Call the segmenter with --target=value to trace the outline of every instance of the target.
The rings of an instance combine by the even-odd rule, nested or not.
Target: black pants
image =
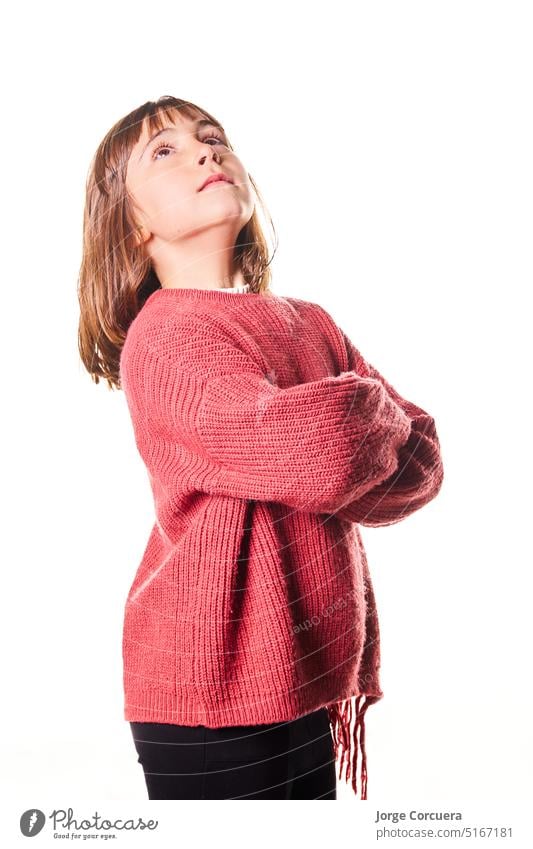
[[[143,768],[149,799],[336,799],[336,778],[333,745],[327,710],[323,708],[292,721],[252,726],[237,726],[214,729],[203,726],[190,727],[168,724],[136,722],[130,723],[139,762]]]

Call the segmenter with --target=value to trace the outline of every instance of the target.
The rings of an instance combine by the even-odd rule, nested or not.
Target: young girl
[[[399,394],[361,354],[327,312],[316,303],[272,293],[266,243],[255,208],[260,194],[215,117],[191,102],[165,97],[146,103],[117,123],[99,145],[88,177],[84,229],[84,250],[79,282],[81,359],[91,376],[125,392],[137,446],[147,470],[154,499],[155,520],[125,604],[123,640],[124,715],[130,726],[150,799],[221,798],[336,799],[335,761],[357,794],[359,748],[361,752],[360,795],[366,800],[365,710],[381,698],[379,629],[375,601],[359,526],[391,525],[414,513],[438,494],[444,475],[434,418]]]

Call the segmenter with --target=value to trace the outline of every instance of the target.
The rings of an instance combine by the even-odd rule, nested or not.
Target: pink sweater
[[[151,294],[129,327],[120,362],[121,383],[131,415],[136,444],[146,466],[154,498],[155,521],[126,600],[123,637],[125,720],[215,727],[288,721],[326,705],[340,769],[357,794],[357,752],[362,749],[361,798],[366,799],[365,709],[383,696],[379,681],[380,641],[375,599],[359,526],[386,526],[402,520],[437,496],[444,475],[434,419],[418,406],[403,399],[363,357],[322,306],[298,298],[213,289],[159,289]]]

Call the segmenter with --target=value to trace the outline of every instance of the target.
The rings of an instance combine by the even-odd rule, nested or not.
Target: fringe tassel
[[[335,756],[336,761],[340,757],[339,780],[342,780],[344,770],[346,783],[351,779],[351,785],[356,796],[357,794],[357,774],[358,750],[360,745],[362,755],[361,774],[361,800],[367,800],[367,771],[365,741],[365,714],[368,707],[379,700],[379,696],[358,695],[355,699],[355,721],[352,733],[351,728],[353,716],[352,698],[346,699],[327,706],[332,732]],[[364,697],[366,703],[360,704]],[[359,730],[359,740],[356,734]]]

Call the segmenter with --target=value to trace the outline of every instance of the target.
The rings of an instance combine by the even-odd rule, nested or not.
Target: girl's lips
[[[201,189],[201,191],[208,189],[212,187],[221,185],[222,184],[229,185],[233,185],[230,181],[223,179],[218,179],[210,182]]]

